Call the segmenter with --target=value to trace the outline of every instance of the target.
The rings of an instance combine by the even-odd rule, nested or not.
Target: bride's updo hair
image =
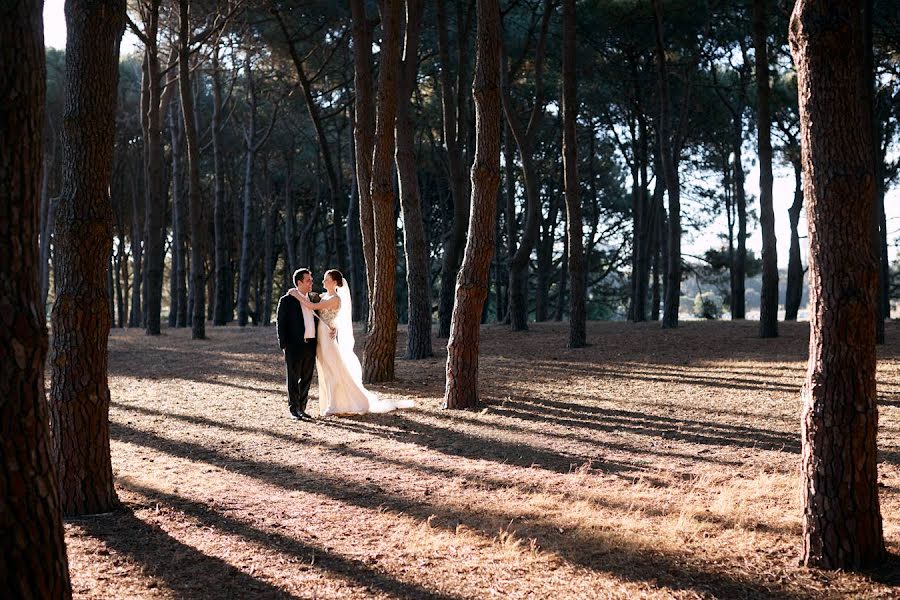
[[[335,283],[339,287],[343,287],[344,283],[344,279],[342,274],[339,270],[335,269],[329,269],[325,274],[329,276]]]

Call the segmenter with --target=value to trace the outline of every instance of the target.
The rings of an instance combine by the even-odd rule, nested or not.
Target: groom
[[[280,298],[277,310],[277,335],[280,348],[283,350],[286,366],[289,411],[293,420],[312,420],[312,416],[305,412],[316,358],[316,327],[318,318],[313,311],[306,308],[288,294]],[[319,295],[312,291],[313,280],[310,269],[302,268],[294,272],[293,279],[298,290],[314,303],[321,301]]]

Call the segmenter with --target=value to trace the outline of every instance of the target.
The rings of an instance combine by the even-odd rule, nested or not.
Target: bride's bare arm
[[[288,293],[297,300],[305,307],[311,310],[326,310],[339,308],[341,299],[336,296],[316,303],[311,302],[303,296],[300,293],[296,288],[291,288]]]

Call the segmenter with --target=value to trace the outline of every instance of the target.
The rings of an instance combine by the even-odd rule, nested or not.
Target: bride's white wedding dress
[[[388,412],[396,409],[414,407],[414,401],[393,401],[382,399],[365,388],[362,383],[362,369],[359,360],[353,350],[354,340],[351,315],[352,311],[349,291],[346,285],[338,288],[337,297],[341,300],[337,309],[319,310],[316,359],[319,393],[319,412],[321,416],[349,414],[380,413]],[[337,339],[331,337],[331,328],[337,328]],[[336,296],[325,294],[320,299],[327,300]]]

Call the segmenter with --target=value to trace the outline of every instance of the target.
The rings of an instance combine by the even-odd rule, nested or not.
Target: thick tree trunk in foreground
[[[490,268],[494,244],[497,194],[500,181],[499,159],[501,133],[500,65],[501,39],[500,14],[497,0],[477,0],[477,30],[475,75],[473,84],[477,129],[474,161],[471,172],[472,192],[468,237],[462,264],[457,280],[455,301],[448,347],[445,396],[445,407],[452,409],[472,409],[478,406],[478,362],[481,316],[483,305],[488,295]]]
[[[4,306],[0,331],[0,516],[0,591],[12,598],[71,598],[71,593],[55,464],[51,457],[49,423],[44,391],[44,361],[47,349],[47,334],[38,281],[40,270],[38,240],[45,96],[45,49],[43,44],[41,2],[13,1],[11,11],[0,23],[0,111],[0,305]]]
[[[760,338],[778,337],[778,282],[777,251],[773,202],[773,187],[771,131],[770,94],[767,34],[767,19],[766,0],[753,0],[753,31],[758,109],[757,127],[758,133],[758,152],[760,163],[760,221],[762,237],[762,285],[760,301]]]
[[[408,340],[406,357],[410,359],[420,359],[433,356],[431,332],[432,326],[432,304],[429,262],[429,251],[425,233],[416,165],[414,128],[412,118],[412,104],[411,97],[415,87],[418,70],[418,51],[419,33],[424,7],[422,0],[408,0],[406,34],[398,103],[396,132],[397,136],[396,159],[403,225],[408,295]]]
[[[109,439],[108,336],[111,324],[106,271],[108,254],[112,243],[112,214],[109,191],[115,133],[119,47],[125,24],[125,1],[117,0],[87,4],[70,1],[66,7],[67,34],[65,119],[63,133],[64,181],[57,219],[56,242],[59,255],[57,277],[58,294],[52,312],[53,341],[50,362],[52,380],[50,398],[54,453],[59,472],[61,507],[66,516],[105,512],[119,504],[113,484]]]
[[[871,214],[875,189],[870,120],[871,108],[866,101],[861,1],[798,0],[791,19],[790,44],[798,74],[799,104],[809,241],[810,337],[808,375],[803,391],[801,473],[803,517],[803,564],[830,569],[859,569],[880,560],[885,554],[877,484],[877,429],[875,323],[877,311],[877,259],[870,244]]]
[[[586,273],[584,259],[581,205],[578,192],[576,120],[577,116],[576,81],[576,27],[575,0],[563,0],[563,152],[567,230],[568,276],[570,280],[570,323],[568,347],[579,348],[586,345]],[[643,299],[645,288],[639,287],[639,293]],[[643,304],[641,304],[641,315],[643,318]]]
[[[364,382],[371,383],[394,380],[397,327],[396,292],[396,224],[394,182],[395,129],[397,106],[397,85],[400,72],[401,21],[403,2],[387,2],[383,14],[383,31],[379,77],[375,141],[372,165],[371,197],[374,229],[375,264],[374,290],[372,296],[372,328],[365,345]]]

